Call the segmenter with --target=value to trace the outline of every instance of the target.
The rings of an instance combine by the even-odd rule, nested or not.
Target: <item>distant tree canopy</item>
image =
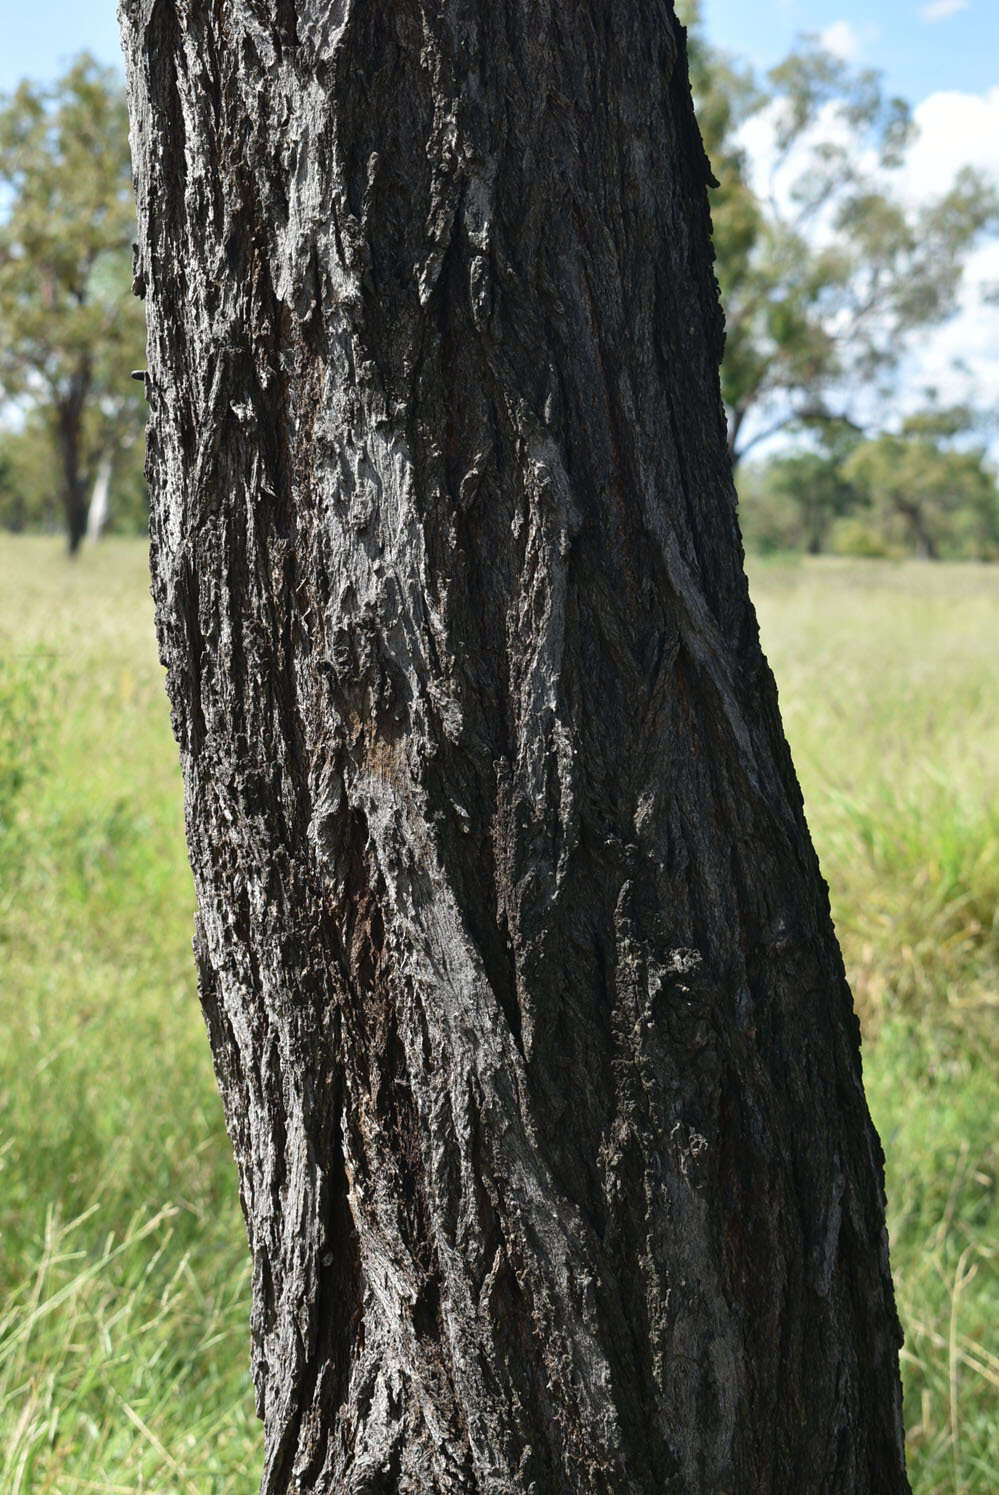
[[[55,534],[66,529],[63,470],[50,406],[35,406],[14,427],[0,431],[0,528],[12,531],[43,531]],[[112,460],[109,530],[137,535],[145,531],[148,514],[144,470],[143,411],[137,409],[132,395],[122,414],[119,444],[106,449]],[[94,481],[101,448],[96,440],[85,465],[89,484]],[[108,417],[91,410],[90,417],[98,429]],[[117,440],[115,428],[108,423],[103,431]]]
[[[129,380],[129,369],[143,362],[144,332],[142,308],[130,294],[130,250],[134,232],[127,117],[122,89],[116,74],[84,54],[51,88],[25,82],[0,104],[0,384],[5,429],[0,438],[0,519],[9,524],[50,523],[60,509],[72,551],[85,533],[88,498],[101,459],[113,459],[114,483],[134,521],[144,413],[140,387]]]
[[[999,560],[999,487],[984,446],[967,444],[974,415],[963,407],[918,412],[904,419],[896,432],[883,432],[865,440],[847,428],[832,426],[819,433],[811,446],[780,453],[763,464],[748,462],[740,472],[742,520],[747,546],[760,551],[801,550],[865,556],[915,555],[930,559],[943,558]]]
[[[722,377],[731,451],[736,462],[779,430],[827,429],[833,420],[865,427],[876,423],[887,390],[916,333],[946,320],[955,310],[966,256],[982,232],[999,222],[999,201],[994,183],[971,169],[960,170],[948,192],[917,206],[903,200],[899,177],[913,129],[908,104],[884,94],[878,72],[853,69],[808,37],[762,80],[704,39],[697,0],[680,6],[691,29],[691,73],[700,124],[718,186],[711,195],[717,272],[726,314],[727,338]],[[770,155],[769,180],[763,192],[754,187],[744,143],[745,126],[759,125]]]
[[[858,492],[876,527],[890,545],[932,559],[947,555],[999,560],[999,495],[995,474],[986,463],[983,447],[955,448],[952,440],[966,429],[966,411],[931,411],[907,417],[898,433],[883,433],[858,445],[839,470],[843,480]]]
[[[848,428],[831,426],[823,433],[825,439],[817,446],[784,452],[758,471],[755,484],[749,476],[743,485],[743,508],[744,528],[748,526],[747,540],[765,549],[800,549],[816,555],[829,548],[830,534],[837,520],[856,511],[863,501],[859,489],[844,475],[843,464],[860,439]]]

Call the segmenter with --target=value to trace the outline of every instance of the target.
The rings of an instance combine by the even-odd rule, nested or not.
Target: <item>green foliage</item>
[[[143,359],[143,310],[130,294],[130,245],[135,232],[124,94],[115,75],[82,55],[52,89],[25,83],[0,103],[0,318],[5,332],[0,349],[0,398],[16,401],[51,447],[59,467],[60,497],[72,532],[79,527],[101,455],[137,452],[145,414],[141,394],[129,377],[130,368]],[[20,493],[19,507],[4,506],[9,518],[30,517],[47,496]],[[133,476],[122,487],[134,488]]]
[[[854,516],[834,525],[831,548],[836,555],[858,559],[885,559],[894,555],[892,547],[877,528],[869,521]]]
[[[56,532],[64,523],[62,485],[57,436],[53,429],[48,408],[35,409],[17,429],[0,431],[0,528],[14,532],[31,531]],[[119,445],[111,474],[108,533],[142,534],[146,531],[148,508],[144,471],[144,442],[140,436]]]
[[[0,526],[15,532],[33,529],[55,531],[61,526],[63,510],[61,488],[62,479],[57,448],[43,413],[35,411],[17,430],[0,431]]]
[[[822,445],[790,450],[763,464],[746,464],[740,469],[739,482],[743,534],[750,551],[805,550],[815,554],[828,550],[857,557],[922,556],[988,560],[999,558],[999,486],[983,447],[955,446],[952,437],[965,434],[972,417],[965,409],[934,409],[907,417],[899,431],[864,440],[846,426],[826,425]]]
[[[794,516],[794,527],[788,537],[790,548],[803,549],[812,554],[822,553],[827,547],[830,530],[837,519],[852,512],[863,500],[863,496],[847,474],[843,464],[848,453],[856,444],[856,436],[843,428],[831,427],[828,442],[820,449],[803,449],[784,454],[771,461],[766,470],[766,482],[777,503],[783,503]]]
[[[999,225],[999,192],[985,175],[965,167],[944,195],[917,207],[904,201],[896,186],[913,127],[905,101],[885,96],[877,72],[853,69],[808,37],[761,82],[704,39],[697,0],[680,7],[690,25],[691,76],[702,134],[719,185],[711,195],[717,270],[728,333],[721,378],[733,453],[738,460],[766,437],[789,426],[805,428],[858,414],[859,402],[888,383],[917,331],[944,321],[954,312],[967,253],[982,233]],[[754,191],[739,133],[748,122],[766,126],[772,145],[770,180],[764,193]]]
[[[8,192],[0,241],[0,300],[6,333],[1,369],[7,395],[30,392],[33,377],[43,380],[52,398],[64,394],[82,361],[100,362],[121,339],[134,339],[141,322],[125,294],[128,252],[134,228],[134,207],[131,199],[127,112],[115,75],[84,55],[51,90],[23,82],[0,110],[0,177]]]
[[[785,490],[776,490],[770,485],[768,466],[750,460],[740,465],[738,472],[739,515],[742,534],[747,553],[767,557],[804,550],[799,516],[793,501],[789,500]]]
[[[262,1456],[247,1370],[249,1294],[245,1233],[195,992],[191,942],[192,891],[184,853],[180,778],[155,649],[143,547],[110,539],[83,569],[66,570],[52,540],[0,537],[0,758],[15,775],[0,843],[0,1088],[4,1131],[0,1147],[0,1289],[0,1489],[19,1495],[122,1489],[224,1495],[253,1487]],[[865,1071],[873,1111],[887,1149],[889,1220],[899,1306],[907,1338],[903,1358],[910,1467],[915,1495],[987,1495],[999,1457],[999,1362],[988,1344],[996,1292],[997,1141],[992,1064],[999,971],[999,832],[991,778],[999,747],[993,641],[999,616],[999,570],[982,567],[802,560],[759,565],[752,584],[851,980],[866,1024]]]
[[[929,559],[944,555],[992,559],[999,557],[999,489],[983,448],[959,449],[945,443],[948,435],[961,426],[948,411],[912,416],[897,434],[884,433],[859,445],[840,468],[844,479],[862,493],[882,534],[890,541]]]

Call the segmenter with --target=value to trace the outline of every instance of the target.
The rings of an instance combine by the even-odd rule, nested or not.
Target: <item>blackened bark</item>
[[[692,114],[682,35],[665,0],[298,0],[127,0],[123,7],[141,236],[138,271],[148,290],[152,558],[157,624],[184,768],[202,994],[254,1258],[253,1369],[267,1440],[264,1492],[367,1492],[904,1492],[896,1321],[884,1232],[881,1155],[862,1092],[857,1026],[744,580],[717,374],[723,331],[711,266],[705,160]]]

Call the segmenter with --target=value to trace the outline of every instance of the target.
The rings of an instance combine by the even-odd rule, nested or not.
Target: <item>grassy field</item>
[[[232,1169],[194,993],[190,941],[192,893],[183,850],[178,770],[154,647],[142,545],[111,540],[70,567],[56,542],[0,537],[0,988],[0,1489],[7,1495],[72,1495],[76,1490],[237,1495],[254,1490],[261,1450],[247,1371],[248,1269]],[[840,562],[756,565],[753,590],[866,1034],[865,1063],[870,1098],[888,1155],[889,1214],[898,1297],[907,1338],[904,1361],[910,1472],[917,1495],[993,1491],[999,1459],[997,1108],[993,1073],[999,984],[999,815],[995,794],[999,720],[994,642],[999,636],[999,569]]]

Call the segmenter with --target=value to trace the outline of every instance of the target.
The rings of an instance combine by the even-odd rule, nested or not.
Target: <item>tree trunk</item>
[[[934,536],[921,506],[917,501],[895,497],[895,510],[901,515],[911,537],[916,556],[928,560],[939,560],[939,553]]]
[[[723,333],[712,269],[703,153],[692,113],[682,34],[665,0],[337,0],[191,0],[191,4],[123,3],[140,223],[139,277],[148,287],[152,562],[158,633],[183,763],[201,989],[254,1258],[253,1373],[267,1440],[264,1492],[384,1492],[851,1492],[904,1492],[897,1326],[888,1267],[880,1148],[863,1099],[857,1024],[745,585],[717,373]]]
[[[62,473],[63,505],[69,554],[75,557],[86,533],[88,509],[86,476],[83,470],[82,437],[83,414],[91,378],[90,359],[83,357],[68,390],[56,404],[56,426]]]
[[[86,532],[88,542],[95,543],[100,539],[108,519],[110,482],[113,468],[112,457],[106,453],[100,459],[88,510]]]
[[[747,411],[744,409],[736,408],[727,414],[726,423],[726,436],[729,459],[733,471],[737,468],[743,452],[737,450],[738,441]]]

